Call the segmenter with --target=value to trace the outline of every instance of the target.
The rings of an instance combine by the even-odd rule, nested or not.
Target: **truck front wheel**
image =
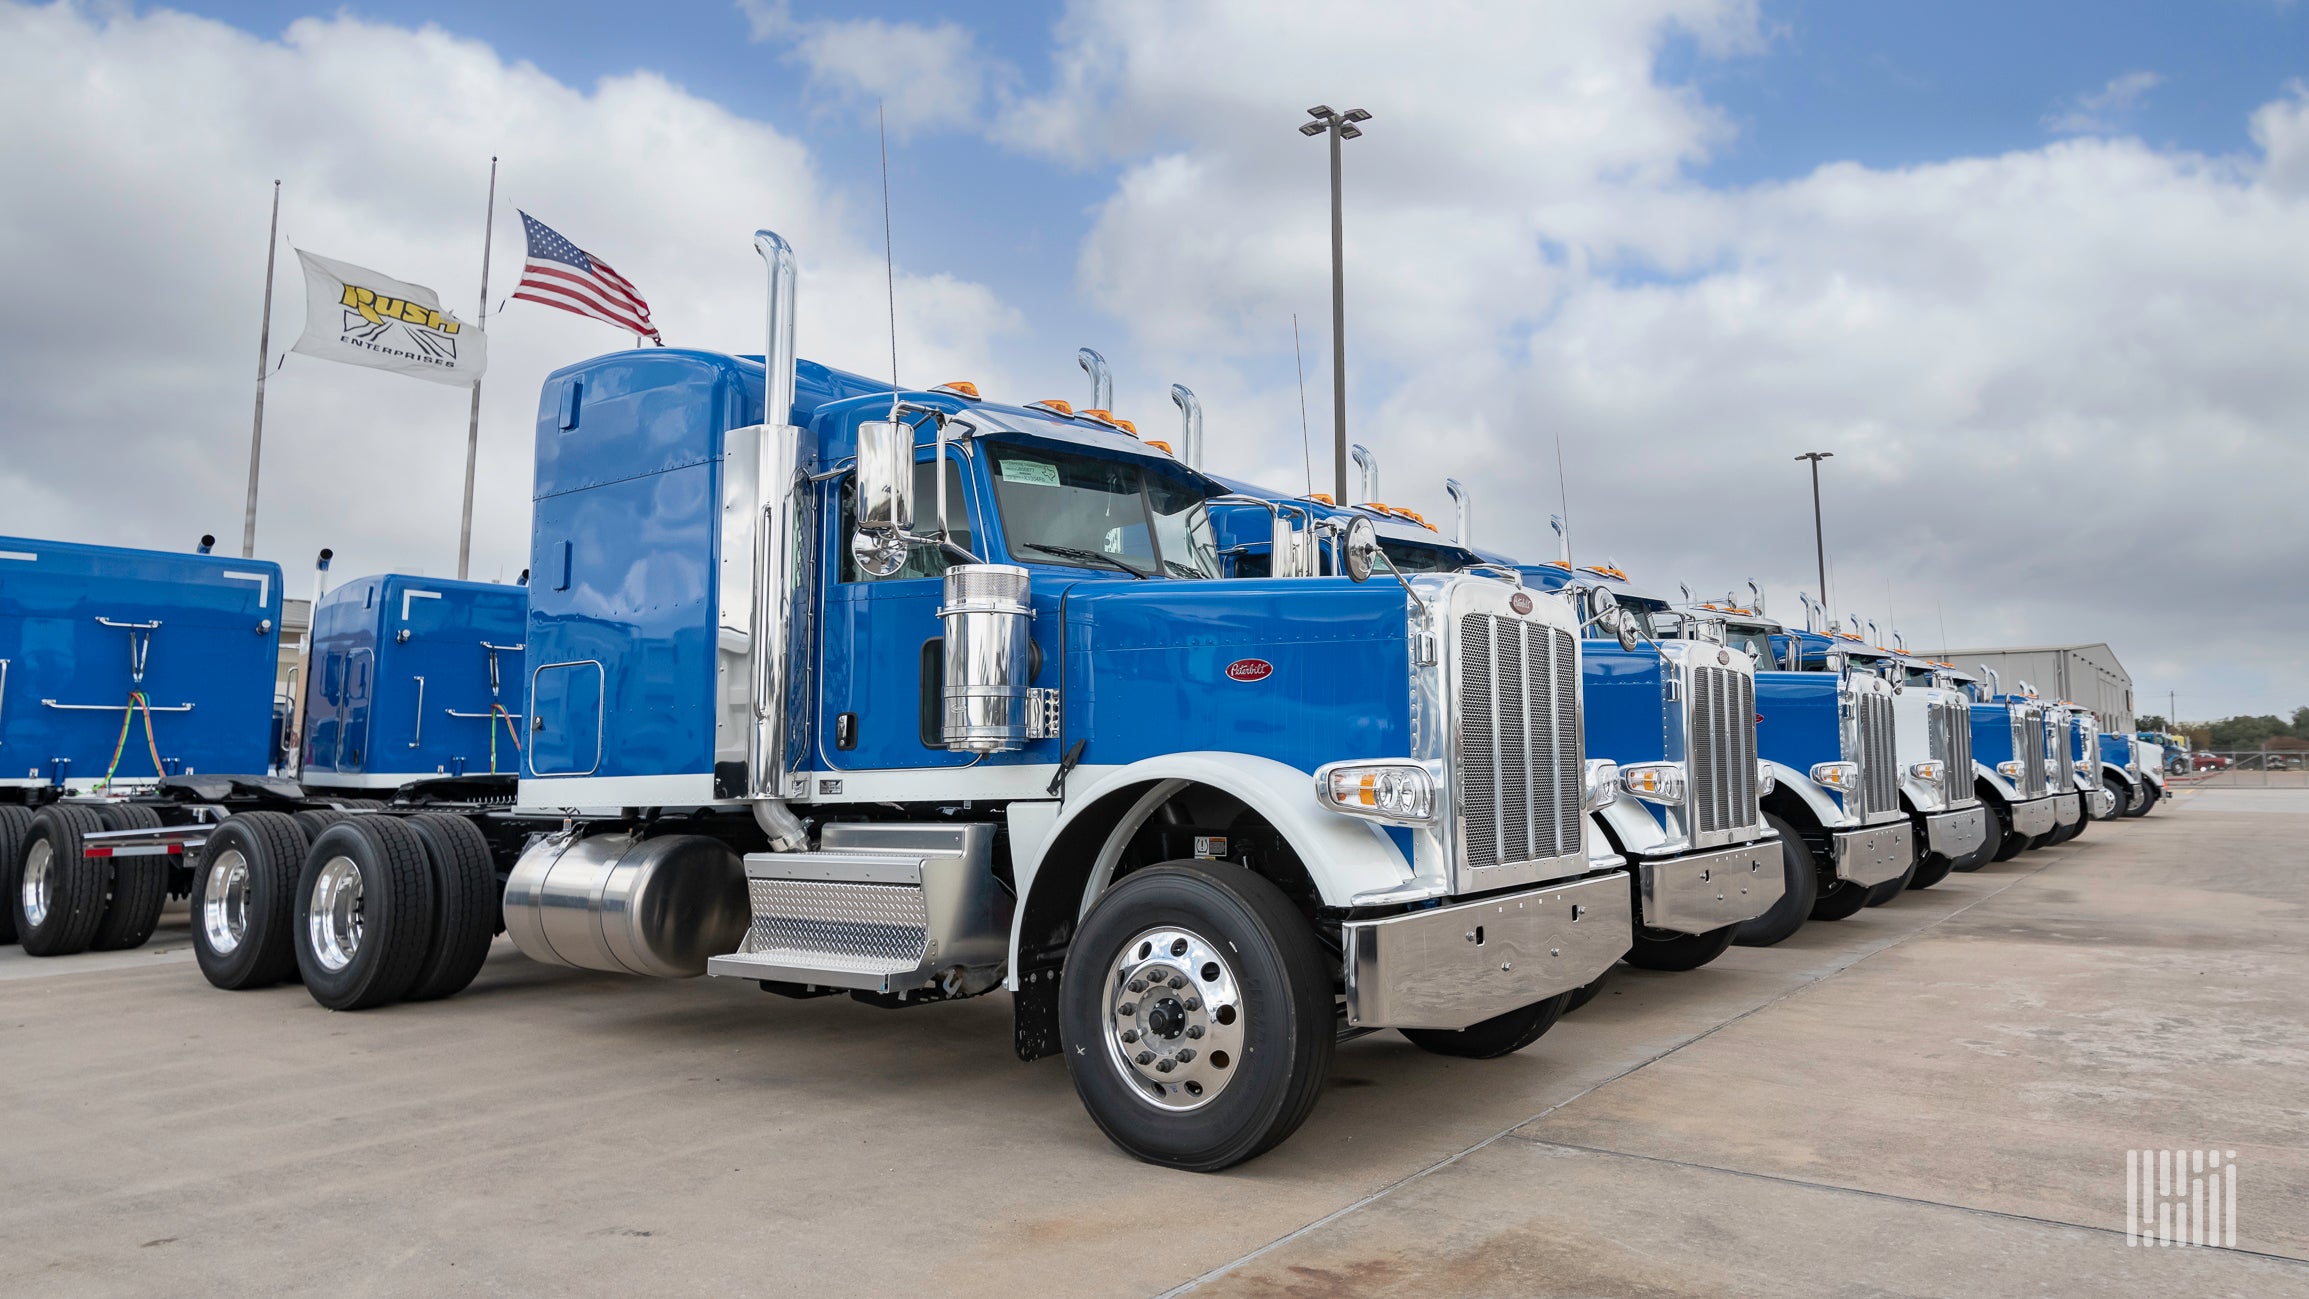
[[[1739,927],[1735,924],[1696,935],[1641,926],[1636,929],[1631,947],[1622,959],[1639,968],[1672,972],[1693,970],[1710,963],[1728,949]]]
[[[1259,1155],[1284,1140],[1311,1113],[1328,1069],[1337,1034],[1331,975],[1307,923],[1275,884],[1227,862],[1176,861],[1142,869],[1124,878],[1094,904],[1069,948],[1060,986],[1061,1042],[1077,1092],[1095,1123],[1118,1146],[1140,1160],[1188,1171],[1218,1171]]]
[[[1783,859],[1784,889],[1781,898],[1764,913],[1743,923],[1738,927],[1734,941],[1740,945],[1760,947],[1777,944],[1795,933],[1807,919],[1817,897],[1818,881],[1815,865],[1809,847],[1798,829],[1784,818],[1767,813],[1764,819],[1780,836]]]
[[[1462,1058],[1483,1059],[1500,1058],[1525,1048],[1543,1036],[1567,1009],[1578,988],[1458,1030],[1404,1029],[1401,1033],[1416,1046],[1432,1053]]]
[[[2135,818],[2145,816],[2161,798],[2161,791],[2155,783],[2144,779],[2139,792],[2121,814],[2126,817]]]

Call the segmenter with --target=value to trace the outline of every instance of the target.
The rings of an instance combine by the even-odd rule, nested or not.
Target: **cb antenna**
[[[1294,354],[1297,368],[1299,396],[1302,418],[1302,442],[1308,495],[1313,495],[1311,461],[1311,448],[1309,439],[1305,393],[1303,355],[1301,347],[1298,317],[1293,313]]]
[[[877,121],[885,228],[886,283],[893,382],[892,404],[890,419],[894,424],[899,418],[898,344],[896,332],[894,282],[894,246],[892,235],[889,171],[887,157],[886,127],[883,103],[877,100]]]
[[[1557,529],[1561,537],[1562,558],[1567,568],[1571,561],[1568,500],[1568,488],[1565,476],[1560,429],[1557,429],[1554,436],[1559,482],[1559,498],[1563,526]]]

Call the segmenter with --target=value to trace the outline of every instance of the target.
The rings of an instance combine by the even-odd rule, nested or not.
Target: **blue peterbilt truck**
[[[1756,663],[1756,743],[1772,777],[1762,796],[1765,820],[1782,838],[1787,888],[1779,904],[1741,928],[1737,943],[1769,946],[1793,934],[1807,919],[1838,920],[1897,895],[1920,865],[1919,848],[1944,853],[1961,845],[1968,813],[1960,805],[1913,811],[1912,786],[1934,781],[1905,779],[1897,740],[1894,684],[1853,654],[1858,642],[1785,627],[1753,606],[1710,608],[1703,604],[1682,611],[1678,632],[1749,655]],[[1676,615],[1653,596],[1654,617]]]
[[[2055,830],[2082,814],[2081,802],[2060,777],[2062,748],[2054,743],[2041,702],[2024,694],[2005,694],[1995,670],[1983,667],[1985,681],[1954,670],[1944,670],[1944,678],[1971,692],[1976,784],[1992,818],[1991,837],[1997,845],[1991,859],[2004,862],[2048,841]]]
[[[2165,751],[2162,745],[2142,738],[2141,733],[2124,734],[2104,733],[2099,740],[2102,771],[2116,800],[2110,816],[2137,817],[2145,815],[2166,793]]]
[[[792,254],[768,233],[756,240],[771,269],[768,360],[676,348],[613,354],[556,372],[541,394],[525,665],[530,697],[527,744],[514,805],[404,805],[327,824],[303,852],[265,826],[217,828],[247,872],[242,969],[202,966],[214,982],[248,987],[294,970],[321,1004],[345,1010],[455,990],[498,917],[523,953],[549,963],[652,976],[735,976],[789,997],[842,994],[889,1008],[1010,990],[1019,1056],[1063,1055],[1092,1119],[1130,1154],[1183,1169],[1220,1169],[1271,1148],[1306,1118],[1339,1035],[1391,1026],[1432,1052],[1491,1057],[1524,1047],[1629,946],[1633,896],[1625,864],[1584,832],[1596,790],[1579,744],[1579,630],[1564,605],[1488,575],[1373,575],[1379,544],[1368,522],[1313,527],[1340,576],[1223,580],[1208,513],[1228,490],[1104,418],[983,400],[965,384],[909,392],[794,358]]]
[[[115,856],[102,836],[159,827],[171,795],[199,788],[229,791],[238,772],[261,784],[273,763],[273,684],[279,656],[283,574],[270,562],[0,536],[0,941],[17,941],[34,955],[140,946],[149,936],[169,895],[190,887],[181,852],[159,852],[168,866]]]
[[[1454,479],[1446,482],[1459,516],[1450,542],[1416,513],[1372,500],[1342,509],[1321,498],[1289,498],[1249,483],[1231,483],[1237,494],[1307,511],[1320,522],[1368,516],[1387,564],[1404,573],[1483,572],[1511,576],[1527,589],[1570,602],[1582,629],[1580,711],[1585,752],[1616,792],[1590,812],[1606,843],[1631,866],[1636,920],[1625,960],[1644,969],[1689,970],[1707,964],[1729,947],[1740,925],[1761,915],[1779,900],[1786,886],[1780,846],[1760,815],[1759,787],[1767,778],[1755,750],[1753,663],[1743,652],[1675,640],[1649,622],[1643,600],[1619,573],[1603,569],[1573,571],[1568,564],[1519,565],[1468,546],[1471,493]],[[1220,514],[1222,542],[1234,562],[1268,572],[1277,548],[1268,540],[1273,521],[1255,508],[1235,505]],[[1353,448],[1366,498],[1377,496],[1377,460],[1361,446]]]

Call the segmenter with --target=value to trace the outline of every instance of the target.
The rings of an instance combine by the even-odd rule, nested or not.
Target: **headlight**
[[[1839,761],[1815,764],[1808,773],[1814,783],[1842,792],[1848,792],[1857,788],[1860,777],[1860,767],[1857,763]]]
[[[1331,810],[1390,822],[1425,823],[1434,818],[1434,778],[1424,766],[1405,760],[1389,762],[1350,762],[1327,764],[1314,774],[1318,795]]]
[[[2021,764],[2017,761],[2005,761],[1997,764],[1996,769],[1997,773],[2009,780],[2017,780]]]
[[[1936,759],[1912,764],[1909,769],[1909,774],[1917,779],[1930,783],[1937,783],[1943,774],[1944,764]]]
[[[2088,776],[2093,772],[2094,768],[2091,762],[2084,760],[2079,760],[2074,763],[2074,769],[2079,775]]]
[[[1620,786],[1627,793],[1639,799],[1660,804],[1682,804],[1685,794],[1685,777],[1681,765],[1673,762],[1627,765],[1620,770]]]
[[[1618,797],[1620,770],[1615,761],[1601,759],[1588,759],[1585,763],[1585,773],[1583,791],[1583,810],[1594,811],[1615,802]]]
[[[1776,775],[1770,763],[1759,760],[1757,767],[1757,790],[1759,798],[1770,794],[1776,789]]]

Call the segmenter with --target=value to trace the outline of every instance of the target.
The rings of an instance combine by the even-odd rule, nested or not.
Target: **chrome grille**
[[[1961,701],[1936,702],[1930,705],[1930,756],[1943,764],[1942,797],[1951,806],[1973,799],[1973,766],[1971,752],[1971,727],[1968,706]]]
[[[1462,860],[1471,869],[1549,859],[1580,851],[1580,790],[1582,775],[1577,644],[1568,633],[1545,625],[1498,615],[1472,613],[1461,617],[1457,648],[1457,733],[1451,754]]]
[[[2021,799],[2036,799],[2046,795],[2045,760],[2045,732],[2041,710],[2031,706],[2014,705],[2011,710],[2014,758],[2018,768],[2018,776],[2014,783]]]
[[[1717,833],[1755,825],[1759,817],[1756,783],[1754,684],[1750,674],[1723,667],[1695,667],[1693,675],[1688,796],[1699,833]]]
[[[1892,702],[1888,696],[1866,692],[1855,697],[1858,747],[1855,759],[1860,766],[1862,812],[1871,816],[1898,809],[1897,762],[1894,746]]]
[[[2073,750],[2070,759],[2074,771],[2074,763],[2083,763],[2082,771],[2076,771],[2075,782],[2080,789],[2096,790],[2102,787],[2102,775],[2098,759],[2099,735],[2096,718],[2090,712],[2079,712],[2073,719]]]

